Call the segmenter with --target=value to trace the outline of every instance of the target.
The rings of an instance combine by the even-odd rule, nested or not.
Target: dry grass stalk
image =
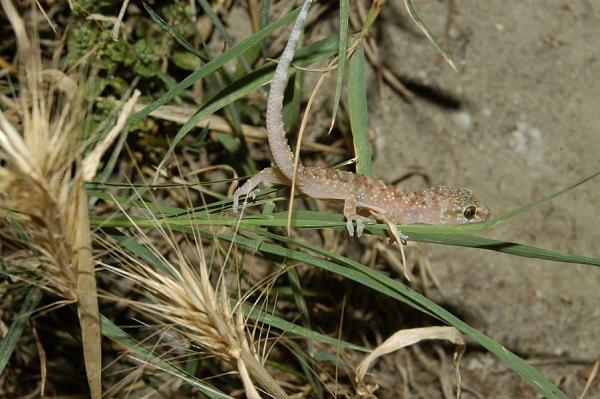
[[[175,331],[191,343],[204,349],[211,355],[230,364],[239,372],[248,398],[261,398],[253,382],[257,382],[273,398],[288,398],[286,394],[259,360],[246,325],[241,308],[232,309],[222,274],[216,286],[212,284],[201,241],[198,237],[194,237],[195,258],[199,259],[199,264],[193,266],[184,254],[172,232],[165,229],[147,208],[148,217],[156,220],[156,229],[161,237],[161,241],[167,244],[176,261],[169,261],[154,245],[152,240],[136,225],[137,241],[145,245],[162,264],[164,269],[159,270],[120,248],[116,243],[108,238],[101,240],[116,258],[118,266],[105,265],[106,268],[135,282],[150,300],[129,300],[115,295],[114,299],[125,302],[163,327]],[[128,217],[130,222],[135,226],[134,220]]]
[[[171,105],[164,105],[149,113],[151,117],[180,124],[186,123],[194,114],[197,111],[187,106]],[[196,123],[195,127],[202,128],[210,127],[212,131],[222,132],[231,135],[235,134],[234,130],[229,122],[224,118],[218,115],[212,115]],[[243,135],[247,141],[260,142],[267,142],[267,136],[266,128],[246,124],[242,124],[241,127]],[[306,142],[302,144],[302,150],[307,151],[321,152],[341,155],[346,154],[346,150],[332,145],[328,145],[314,142]],[[137,104],[133,112],[141,111],[148,104]]]
[[[88,215],[88,200],[83,182],[94,177],[98,159],[114,137],[107,137],[92,153],[92,159],[82,159],[83,150],[82,135],[86,108],[76,80],[57,69],[43,69],[36,30],[30,39],[23,21],[10,0],[0,0],[3,8],[15,32],[18,50],[20,92],[16,104],[19,121],[13,125],[0,110],[0,159],[7,161],[0,169],[0,206],[27,236],[32,249],[29,256],[29,264],[40,264],[34,270],[32,282],[70,303],[76,303],[82,332],[83,349],[90,392],[93,398],[101,398],[101,339],[97,294]],[[23,265],[23,255],[13,257],[16,266]],[[120,118],[121,125],[115,129],[122,130],[125,117]],[[130,111],[137,96],[135,96],[127,107]],[[7,264],[12,259],[8,255]]]

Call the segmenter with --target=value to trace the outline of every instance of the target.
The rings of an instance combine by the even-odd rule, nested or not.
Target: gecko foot
[[[407,241],[409,238],[410,237],[404,234],[400,231],[398,231],[399,236],[401,244],[406,245],[407,245]]]
[[[253,190],[247,193],[244,193],[243,187],[235,191],[233,198],[233,209],[234,213],[238,213],[239,207],[239,197],[244,194],[246,194],[246,198],[245,196],[244,201],[241,206],[244,207],[247,205],[249,199],[254,200],[259,190]]]
[[[370,223],[371,221],[370,219],[359,215],[356,215],[352,217],[347,217],[346,225],[348,232],[351,237],[354,236],[354,229],[353,222],[356,221],[356,234],[359,239],[362,236],[364,229],[365,222]]]

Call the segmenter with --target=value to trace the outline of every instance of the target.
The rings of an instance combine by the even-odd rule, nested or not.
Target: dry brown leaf
[[[438,326],[434,327],[429,327],[400,330],[386,340],[362,360],[355,370],[358,396],[373,397],[373,392],[378,388],[369,385],[364,382],[364,378],[372,363],[380,357],[424,340],[446,340],[454,343],[457,347],[454,360],[456,369],[457,383],[457,397],[460,397],[460,377],[458,371],[458,362],[464,349],[464,341],[459,331],[453,327]]]

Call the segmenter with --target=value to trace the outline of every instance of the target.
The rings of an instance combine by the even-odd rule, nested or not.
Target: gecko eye
[[[463,216],[468,220],[470,220],[474,218],[476,214],[476,207],[473,205],[472,205],[465,207],[463,210]]]

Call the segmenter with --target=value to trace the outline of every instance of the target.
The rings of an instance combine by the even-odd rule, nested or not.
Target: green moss
[[[71,65],[77,62],[90,51],[91,51],[97,40],[97,34],[96,30],[86,23],[79,26],[71,31],[67,41],[67,51],[68,49],[67,63]]]
[[[193,13],[191,8],[178,2],[174,2],[166,6],[161,9],[163,18],[172,26],[176,28],[177,32],[185,38],[189,38],[193,36],[197,33],[195,26]]]
[[[72,2],[73,6],[73,14],[76,16],[85,16],[91,13],[99,13],[105,11],[117,9],[117,11],[123,1],[120,0],[78,0]]]
[[[158,62],[159,58],[159,49],[157,45],[152,42],[145,39],[142,39],[135,43],[134,48],[134,55],[135,61],[133,67],[133,72],[144,77],[152,77],[157,75],[159,71],[159,66]]]

